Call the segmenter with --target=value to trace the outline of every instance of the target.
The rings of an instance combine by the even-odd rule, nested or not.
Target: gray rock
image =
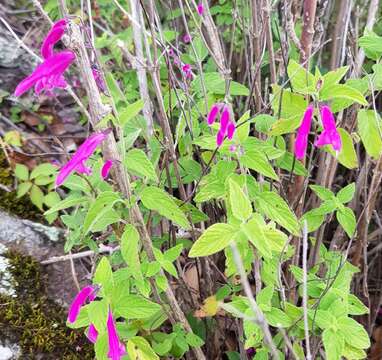
[[[3,294],[8,296],[12,296],[12,297],[16,295],[15,290],[12,284],[13,284],[12,274],[10,273],[9,268],[10,267],[9,260],[5,257],[3,255],[7,250],[7,248],[2,244],[0,244],[0,294]],[[1,356],[0,355],[0,360],[1,360]]]
[[[0,360],[14,360],[19,359],[21,352],[20,347],[16,344],[11,344],[7,342],[5,343],[1,343],[0,341]]]

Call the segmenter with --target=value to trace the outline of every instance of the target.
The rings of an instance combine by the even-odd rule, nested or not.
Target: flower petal
[[[109,309],[107,323],[108,345],[109,345],[108,358],[112,360],[120,360],[122,356],[126,354],[126,351],[125,346],[119,339],[118,335],[112,314],[112,313],[109,307]]]
[[[89,297],[95,290],[94,286],[89,285],[89,286],[84,287],[77,295],[73,301],[69,309],[67,321],[71,323],[75,322],[77,318],[81,308],[85,303]]]
[[[88,331],[86,335],[90,342],[91,341],[92,343],[96,343],[98,336],[98,332],[94,325],[92,324],[90,324]]]
[[[113,164],[113,161],[111,160],[107,160],[104,164],[101,170],[101,176],[104,180],[107,177]]]
[[[216,136],[216,142],[218,147],[220,147],[222,144],[224,140],[225,134],[225,132],[223,132],[219,131]]]
[[[231,121],[228,125],[227,130],[227,137],[229,140],[233,140],[232,139],[236,130],[235,124],[232,122]]]
[[[224,106],[221,117],[220,123],[220,127],[219,131],[220,131],[225,134],[227,130],[228,125],[230,122],[230,115],[229,110],[227,106]]]
[[[208,125],[212,125],[215,121],[217,117],[220,110],[220,104],[214,104],[211,108],[208,114],[207,119],[207,123]]]
[[[67,22],[65,19],[61,19],[55,23],[54,24],[51,29],[48,33],[43,42],[41,49],[41,54],[44,59],[45,59],[53,55],[53,48],[56,43],[61,39],[65,32],[67,26]]]
[[[303,159],[305,156],[306,151],[308,142],[308,138],[310,130],[313,113],[313,106],[309,105],[306,110],[303,116],[303,118],[300,126],[297,132],[297,134],[295,142],[294,150],[296,158],[299,160]]]

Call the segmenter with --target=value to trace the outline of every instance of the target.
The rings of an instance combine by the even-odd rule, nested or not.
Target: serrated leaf
[[[375,159],[379,159],[382,154],[382,123],[379,115],[373,110],[364,110],[362,109],[358,111],[357,120],[358,132],[368,155]]]
[[[139,149],[131,149],[126,155],[125,160],[125,164],[126,168],[135,174],[148,177],[151,180],[157,182],[158,180],[153,164],[151,162],[143,151]]]
[[[189,229],[190,225],[184,213],[180,209],[177,205],[173,198],[163,190],[157,187],[149,186],[144,189],[141,193],[141,200],[144,206],[150,210],[154,210],[163,216],[173,221],[183,228],[185,229]]]
[[[265,223],[259,214],[254,214],[254,217],[250,219],[246,224],[242,224],[242,229],[248,239],[255,247],[259,251],[263,257],[268,258],[272,256],[272,255],[268,240],[266,237],[264,230],[265,230]]]
[[[250,217],[252,213],[252,206],[247,196],[238,184],[234,180],[229,180],[229,193],[230,203],[233,215],[238,219],[242,221],[246,221]]]
[[[301,93],[305,95],[306,94],[315,93],[315,77],[308,71],[302,66],[295,61],[296,60],[291,59],[288,64],[287,71],[292,87],[293,91]]]
[[[119,117],[119,121],[121,126],[123,126],[130,120],[139,114],[139,113],[143,108],[144,104],[144,100],[140,98],[140,100],[128,105],[120,112]]]
[[[342,144],[342,148],[338,156],[338,161],[344,166],[349,169],[358,168],[358,162],[357,155],[355,151],[353,141],[351,135],[345,130],[339,127],[338,131],[340,135]],[[335,152],[331,148],[331,147],[327,145],[326,150],[334,156],[336,156]]]
[[[340,84],[335,84],[327,88],[325,88],[320,91],[320,100],[323,101],[329,100],[334,98],[338,98],[347,99],[362,105],[366,105],[368,104],[361,92],[354,88],[346,85]]]
[[[62,200],[58,203],[50,208],[49,210],[44,213],[45,216],[49,215],[60,210],[66,209],[79,204],[85,204],[87,203],[89,199],[87,197],[83,196],[84,197],[79,197],[75,195],[71,195],[66,198]]]
[[[101,285],[101,290],[105,292],[103,293],[110,294],[114,285],[113,274],[111,266],[109,260],[105,256],[101,258],[101,259],[97,266],[93,279],[93,284],[97,284]]]
[[[257,194],[256,193],[255,202],[257,210],[264,214],[269,218],[277,223],[286,229],[291,233],[296,236],[300,235],[300,226],[296,216],[289,207],[287,203],[276,193],[271,191],[264,191]]]
[[[123,233],[121,237],[121,254],[124,260],[132,271],[133,277],[138,280],[143,280],[143,275],[142,277],[139,255],[139,233],[133,225],[128,224],[125,228]]]
[[[344,337],[342,333],[338,331],[335,331],[331,329],[325,329],[323,332],[322,337],[325,350],[326,358],[328,360],[340,360],[341,358],[342,353],[344,349]]]
[[[338,221],[341,225],[347,234],[350,238],[352,237],[355,231],[356,227],[356,219],[353,210],[347,207],[345,207],[342,209],[337,210],[336,215]]]
[[[350,202],[353,198],[355,191],[355,183],[351,183],[339,191],[336,195],[337,199],[342,203],[344,204]]]
[[[366,349],[370,347],[370,339],[366,331],[363,326],[353,319],[348,317],[343,317],[338,319],[338,326],[341,331],[345,337],[345,342],[355,348],[360,349]]]
[[[253,149],[253,150],[247,152],[240,157],[241,164],[263,175],[271,178],[278,181],[279,179],[273,168],[264,154],[261,152]]]
[[[333,200],[335,196],[334,195],[330,190],[322,186],[318,185],[310,185],[309,187],[311,188],[320,199],[324,201],[329,200]]]
[[[207,256],[215,253],[223,249],[228,246],[233,239],[236,233],[236,229],[232,226],[228,224],[222,223],[214,224],[204,231],[204,232],[196,241],[191,248],[189,255],[190,257]]]
[[[114,307],[114,311],[124,318],[129,319],[144,319],[149,318],[157,313],[162,310],[161,306],[158,304],[143,297],[143,296],[132,294],[128,294],[120,297]]]
[[[131,359],[148,360],[159,360],[158,356],[154,351],[148,341],[144,338],[139,336],[135,336],[135,337],[130,338],[127,343],[127,350],[128,354]]]

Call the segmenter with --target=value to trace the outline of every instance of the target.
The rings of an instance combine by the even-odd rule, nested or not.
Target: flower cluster
[[[75,58],[75,54],[71,50],[66,50],[54,53],[54,45],[61,39],[65,32],[67,27],[67,22],[64,18],[54,23],[54,24],[42,43],[41,50],[41,54],[44,60],[41,64],[37,66],[33,73],[21,81],[16,88],[14,94],[16,96],[20,96],[34,86],[35,92],[38,96],[42,91],[51,96],[54,88],[67,88],[67,83],[63,75],[67,68],[71,65]]]
[[[212,106],[209,113],[207,117],[207,123],[211,126],[216,120],[221,113],[220,120],[220,125],[219,130],[216,136],[216,142],[218,147],[220,147],[226,136],[230,140],[232,140],[236,129],[235,124],[231,121],[230,116],[230,112],[228,106],[224,104],[218,103]]]
[[[340,136],[336,127],[335,118],[328,105],[321,105],[320,108],[320,112],[323,130],[314,144],[315,146],[320,147],[327,145],[332,145],[333,149],[338,153],[341,149],[342,145]],[[298,160],[302,160],[305,156],[308,143],[308,138],[311,126],[313,115],[314,108],[313,105],[309,105],[306,110],[304,114],[299,128],[297,132],[295,143],[295,155]]]
[[[108,315],[106,324],[106,328],[108,337],[108,358],[112,360],[120,360],[122,356],[126,355],[126,349],[124,344],[119,339],[115,323],[112,312],[109,305]],[[94,301],[97,295],[97,287],[90,285],[83,288],[77,295],[73,301],[69,309],[67,321],[72,324],[76,321],[81,309],[86,303],[89,299],[89,303],[90,302]],[[95,326],[95,325],[91,323],[88,330],[87,334],[87,338],[93,343],[97,342],[98,336],[98,331]]]

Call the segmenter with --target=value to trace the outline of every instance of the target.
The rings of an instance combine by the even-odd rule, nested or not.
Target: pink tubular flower
[[[48,33],[43,42],[41,49],[41,54],[44,59],[46,59],[51,56],[53,55],[53,49],[55,44],[61,39],[65,32],[67,25],[67,20],[63,19],[61,19],[54,23],[51,29]]]
[[[88,331],[86,335],[90,342],[95,343],[96,343],[98,336],[98,332],[94,325],[92,324],[90,324]]]
[[[113,161],[111,160],[107,160],[104,164],[101,170],[101,176],[104,180],[107,177],[113,164]]]
[[[183,42],[187,44],[190,43],[191,39],[191,36],[189,34],[185,34],[183,37]]]
[[[76,320],[80,311],[81,307],[85,304],[87,300],[93,301],[95,297],[95,287],[94,287],[90,285],[85,287],[77,294],[77,295],[73,301],[69,309],[67,321],[73,324]]]
[[[312,118],[313,114],[313,106],[309,105],[306,110],[303,116],[303,118],[300,126],[297,132],[297,134],[295,142],[295,155],[298,160],[304,159],[306,151],[308,142],[308,137],[311,125]]]
[[[91,169],[87,167],[85,163],[94,152],[99,144],[102,143],[110,132],[110,128],[102,132],[95,133],[88,138],[84,142],[77,150],[72,157],[60,170],[58,174],[55,182],[56,186],[60,186],[66,179],[71,173],[76,171],[83,174],[90,175],[91,173]]]
[[[112,360],[120,360],[122,356],[124,356],[126,353],[125,345],[120,341],[118,335],[112,314],[112,313],[109,307],[109,309],[107,323],[108,345],[109,345],[108,358]]]
[[[231,122],[230,121],[227,127],[227,138],[230,140],[232,140],[233,137],[236,129],[235,124]]]
[[[220,122],[220,129],[219,131],[225,134],[227,130],[228,125],[230,122],[230,115],[229,110],[227,106],[224,106],[221,117]]]
[[[197,6],[197,11],[199,15],[202,15],[204,12],[204,7],[202,3],[203,2],[199,2],[199,4]]]
[[[20,96],[34,86],[36,94],[40,93],[44,90],[49,92],[55,88],[65,88],[67,84],[63,76],[63,74],[75,59],[75,54],[71,51],[67,50],[52,55],[36,68],[32,74],[20,82],[16,88],[14,95],[18,97]]]
[[[212,125],[215,121],[219,113],[220,109],[220,105],[218,104],[214,104],[211,108],[209,112],[207,117],[207,121],[208,125]]]
[[[216,143],[219,148],[222,144],[224,140],[225,134],[225,132],[219,131],[216,136]]]
[[[326,105],[322,105],[320,109],[321,118],[323,127],[323,130],[314,144],[318,147],[331,144],[334,150],[338,152],[341,150],[342,145],[341,138],[337,130],[334,116],[330,109],[330,107]]]

